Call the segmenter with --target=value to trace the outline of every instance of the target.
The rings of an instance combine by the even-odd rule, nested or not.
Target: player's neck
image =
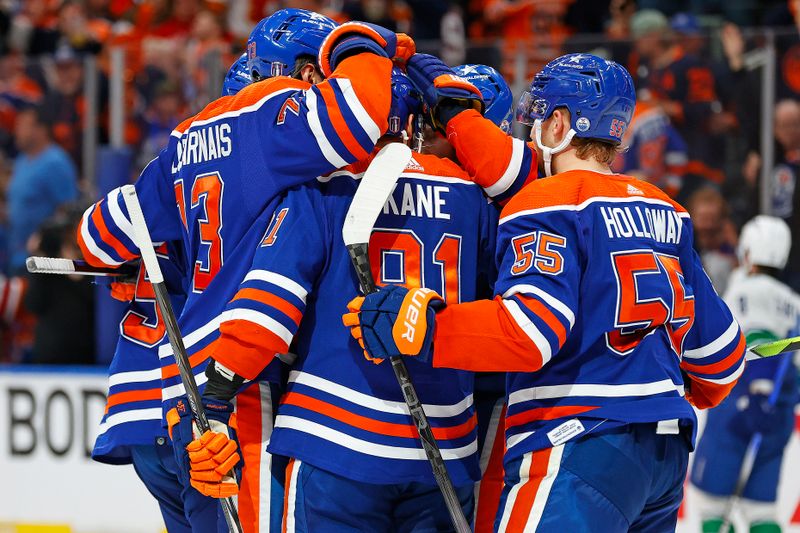
[[[613,174],[608,164],[600,162],[593,158],[587,159],[578,158],[573,148],[566,151],[555,155],[553,159],[553,170],[552,174],[558,174],[569,171],[578,170],[589,171],[604,174]]]

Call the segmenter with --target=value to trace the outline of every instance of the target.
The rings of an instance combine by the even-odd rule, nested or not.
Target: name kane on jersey
[[[446,204],[445,195],[450,192],[450,188],[446,186],[413,184],[407,183],[401,187],[396,186],[392,194],[388,199],[383,210],[383,214],[388,214],[445,220],[450,220],[451,215],[444,211]]]

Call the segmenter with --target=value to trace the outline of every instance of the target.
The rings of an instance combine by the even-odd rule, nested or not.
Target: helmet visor
[[[537,98],[529,91],[525,91],[520,98],[516,113],[516,120],[521,123],[527,125],[532,126],[537,119],[545,120],[548,107],[548,103],[545,99]]]

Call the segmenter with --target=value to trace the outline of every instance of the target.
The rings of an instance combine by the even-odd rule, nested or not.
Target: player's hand
[[[444,307],[443,299],[435,291],[423,288],[409,289],[399,286],[391,285],[364,297],[356,297],[348,305],[349,313],[343,315],[344,325],[351,328],[351,335],[359,342],[367,359],[377,364],[386,358],[400,355],[417,356],[426,361],[429,359],[435,321],[435,311]]]
[[[415,45],[413,39],[405,34],[397,34],[381,26],[364,22],[349,22],[339,26],[328,35],[320,48],[318,62],[321,70],[325,77],[330,76],[340,62],[345,58],[358,53],[369,52],[392,59],[396,59],[402,64],[415,53]]]
[[[232,403],[204,398],[203,404],[212,430],[200,435],[196,425],[193,420],[185,399],[179,400],[176,406],[167,413],[167,421],[181,480],[185,484],[189,484],[206,496],[217,498],[223,498],[235,495],[239,491],[236,477],[240,456],[235,438],[235,418]]]
[[[466,109],[476,109],[483,114],[484,104],[481,93],[476,87],[464,79],[456,75],[454,71],[437,57],[426,54],[416,54],[409,59],[406,67],[409,78],[422,95],[425,102],[431,113],[431,122],[434,128],[444,134],[446,129],[447,122],[457,114]]]

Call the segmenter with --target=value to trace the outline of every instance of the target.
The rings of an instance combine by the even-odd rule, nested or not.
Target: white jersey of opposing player
[[[732,275],[724,299],[732,311],[746,337],[748,346],[760,342],[785,338],[794,335],[800,323],[800,296],[786,285],[766,274],[747,274],[739,270]]]

